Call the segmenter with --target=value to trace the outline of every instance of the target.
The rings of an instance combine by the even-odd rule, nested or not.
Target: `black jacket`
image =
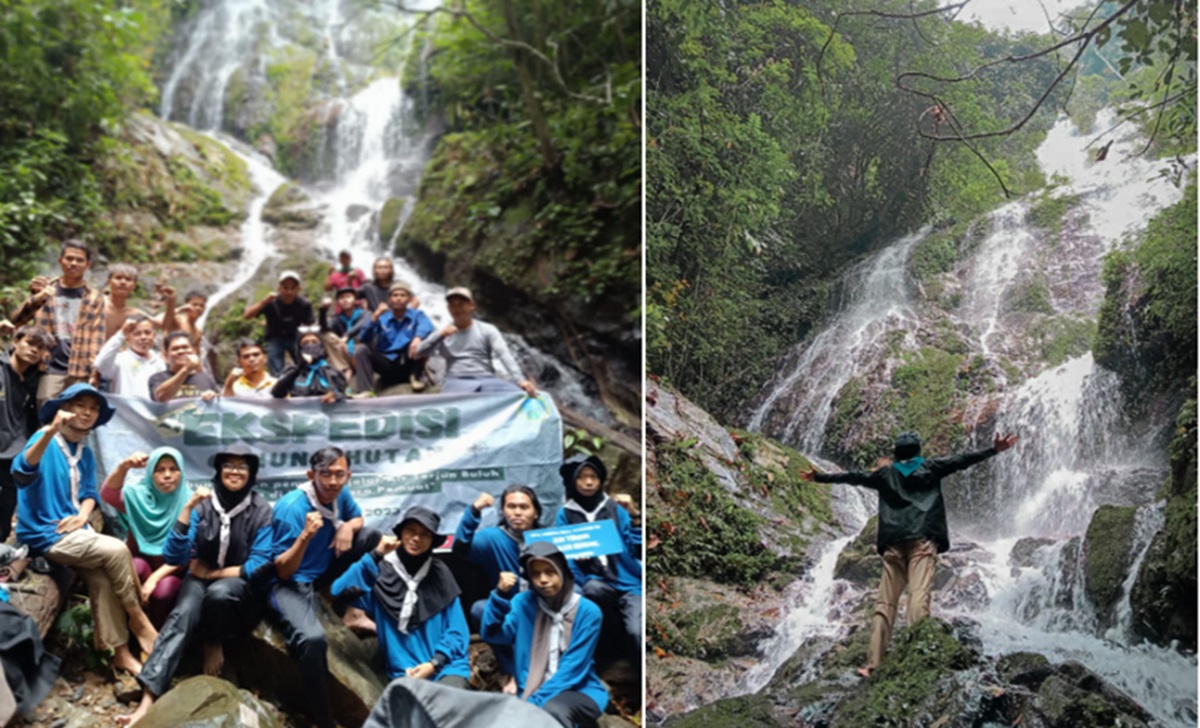
[[[338,401],[344,401],[347,384],[341,372],[326,364],[318,363],[318,366],[294,366],[285,370],[272,388],[271,393],[274,398],[287,398],[320,397],[332,391]]]
[[[20,453],[28,439],[39,427],[36,406],[36,393],[40,377],[40,372],[37,367],[30,367],[26,372],[23,380],[12,367],[10,361],[11,354],[1,354],[0,359],[0,459],[13,459]]]
[[[859,471],[839,473],[815,474],[816,483],[845,483],[870,488],[879,492],[879,520],[877,540],[877,551],[882,554],[889,545],[917,538],[928,538],[935,542],[939,553],[947,551],[950,547],[945,506],[941,488],[941,479],[980,462],[996,454],[995,447],[975,452],[926,460],[906,477],[895,464],[886,466],[869,473]]]

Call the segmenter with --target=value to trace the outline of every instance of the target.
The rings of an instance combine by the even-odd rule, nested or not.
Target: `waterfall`
[[[1029,353],[1028,315],[1013,315],[1013,301],[1033,277],[1047,281],[1049,315],[1095,321],[1103,295],[1100,273],[1104,256],[1141,230],[1156,212],[1179,199],[1181,193],[1160,172],[1163,163],[1136,155],[1143,141],[1133,132],[1116,139],[1107,162],[1097,164],[1069,120],[1060,119],[1037,152],[1044,172],[1061,183],[1049,195],[1079,198],[1057,241],[1046,239],[1026,221],[1038,198],[1011,201],[988,215],[982,241],[956,269],[964,296],[950,313],[915,300],[905,268],[910,252],[929,234],[926,230],[900,239],[852,271],[845,280],[849,300],[824,328],[788,352],[780,371],[751,403],[748,427],[821,456],[838,395],[853,377],[886,383],[901,352],[916,350],[939,322],[962,334],[971,355],[997,372],[1014,359],[1025,363],[1025,381],[1003,381],[997,391],[972,394],[964,426],[983,422],[1022,437],[1016,448],[945,482],[952,540],[977,542],[969,567],[988,589],[986,605],[934,607],[934,614],[968,617],[980,623],[985,652],[1039,651],[1056,661],[1077,659],[1131,695],[1166,726],[1195,725],[1197,660],[1170,649],[1133,642],[1129,597],[1138,568],[1162,519],[1161,507],[1149,504],[1167,469],[1164,455],[1126,422],[1116,375],[1097,366],[1090,352],[1042,368]],[[827,649],[847,625],[831,602],[834,563],[847,538],[842,536],[816,555],[814,567],[789,594],[790,606],[773,636],[760,645],[762,663],[745,675],[738,692],[758,691],[803,642],[824,640]],[[1104,632],[1084,590],[1082,540],[1095,509],[1105,503],[1139,506],[1131,554],[1134,564],[1124,579],[1116,626]],[[1025,536],[1039,538],[1039,546],[1018,565],[1014,548]],[[991,429],[973,434],[978,447],[990,441]],[[1113,112],[1100,113],[1099,128],[1112,126]]]
[[[313,178],[299,183],[324,216],[315,241],[332,263],[341,249],[351,251],[354,265],[370,274],[374,258],[391,255],[392,241],[379,241],[380,210],[391,200],[401,201],[400,227],[411,213],[423,170],[431,154],[434,135],[412,123],[416,107],[395,73],[368,64],[378,49],[362,47],[362,37],[403,21],[404,15],[351,6],[344,0],[298,3],[293,0],[216,0],[206,4],[179,30],[179,39],[167,61],[159,114],[216,135],[226,126],[225,107],[235,74],[240,74],[245,93],[261,93],[270,82],[268,65],[293,53],[317,52],[313,76],[328,124],[318,125]],[[284,180],[263,158],[237,145],[230,146],[248,162],[257,194],[242,230],[243,256],[237,276],[211,297],[209,307],[239,289],[268,257],[277,254],[275,235],[259,218],[268,196]],[[557,401],[608,425],[617,423],[599,400],[593,383],[578,370],[529,345],[522,337],[508,336],[518,360]],[[444,300],[445,287],[422,279],[407,261],[394,259],[396,280],[408,281],[436,328],[451,322]],[[406,3],[413,10],[429,10],[440,4],[435,0]]]

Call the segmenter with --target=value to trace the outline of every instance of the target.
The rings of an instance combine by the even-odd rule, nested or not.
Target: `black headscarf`
[[[220,502],[221,506],[226,512],[230,512],[246,498],[250,497],[255,485],[260,462],[258,456],[248,446],[237,444],[215,455],[213,459],[214,474],[213,479],[213,494]],[[244,458],[247,462],[249,469],[246,486],[237,491],[230,491],[223,483],[221,471],[223,463],[230,458],[235,456]]]
[[[402,544],[395,554],[411,578],[431,559],[429,573],[419,582],[417,603],[407,625],[410,632],[414,626],[423,623],[450,605],[462,593],[451,571],[442,561],[433,558],[433,550],[446,539],[436,532],[441,520],[437,514],[423,507],[415,506],[407,511],[393,531],[399,536],[405,522],[416,521],[433,532],[434,536],[429,549],[415,556],[408,554]],[[373,593],[395,624],[399,622],[408,588],[403,578],[389,559],[385,557],[379,563],[380,572],[374,587]]]
[[[567,498],[573,500],[589,511],[594,511],[606,497],[604,486],[607,479],[607,470],[603,462],[596,455],[586,456],[576,456],[564,462],[560,468],[560,472]],[[584,496],[579,493],[576,486],[576,482],[583,467],[591,467],[596,473],[600,482],[600,486],[596,492],[590,496]]]
[[[894,444],[894,457],[896,461],[902,462],[918,456],[921,451],[921,441],[919,435],[915,432],[904,432],[896,437]]]

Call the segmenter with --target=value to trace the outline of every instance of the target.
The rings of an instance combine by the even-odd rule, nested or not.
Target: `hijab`
[[[538,606],[530,655],[529,671],[526,678],[522,699],[527,700],[539,690],[542,685],[556,673],[562,656],[569,648],[573,627],[581,597],[574,590],[573,577],[566,560],[557,547],[548,542],[537,542],[528,545],[522,554],[521,563],[525,578],[529,581]],[[537,560],[551,564],[559,574],[562,585],[557,594],[549,598],[543,597],[534,587],[530,572],[530,562]]]
[[[416,505],[408,511],[393,531],[400,537],[406,522],[417,522],[434,534],[428,550],[416,555],[409,554],[402,544],[396,551],[384,557],[380,564],[380,573],[374,588],[374,595],[391,619],[395,621],[401,633],[406,634],[415,626],[423,623],[450,605],[461,593],[457,583],[449,569],[443,562],[433,557],[433,550],[445,542],[445,537],[436,532],[441,519],[430,510]]]
[[[124,521],[134,536],[139,550],[145,556],[161,556],[163,547],[173,525],[191,494],[191,490],[187,485],[183,458],[178,450],[168,447],[160,447],[151,452],[142,480],[124,488],[124,500],[125,508]],[[165,456],[174,460],[180,471],[180,483],[170,494],[163,493],[154,485],[153,476],[156,467]]]
[[[219,520],[218,553],[216,564],[217,568],[224,568],[232,537],[232,520],[252,505],[252,494],[256,479],[259,463],[258,457],[246,449],[235,447],[229,451],[218,453],[214,458],[214,467],[213,490],[214,496],[213,509]],[[233,456],[239,456],[245,459],[249,468],[246,485],[237,491],[231,491],[223,484],[222,471],[223,462]]]
[[[567,498],[580,506],[580,512],[595,514],[603,505],[607,498],[604,488],[607,477],[607,470],[603,462],[595,454],[585,458],[578,456],[567,461],[560,467],[560,472]],[[576,482],[584,467],[590,467],[596,474],[599,480],[600,486],[596,492],[590,496],[583,496],[577,489]],[[593,515],[588,521],[595,520]]]

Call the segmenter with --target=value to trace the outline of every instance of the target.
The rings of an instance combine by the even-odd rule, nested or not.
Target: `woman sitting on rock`
[[[444,543],[446,536],[437,533],[441,518],[430,509],[416,505],[408,510],[394,530],[396,537],[384,537],[373,551],[365,555],[334,582],[331,595],[369,613],[376,625],[389,679],[404,677],[432,680],[454,687],[469,689],[470,666],[468,657],[469,631],[459,598],[460,590],[449,568],[433,556],[433,550]]]
[[[323,403],[328,403],[345,400],[347,383],[342,373],[328,363],[326,350],[317,327],[302,327],[298,344],[301,363],[285,370],[271,389],[272,397],[279,398],[320,397]]]
[[[593,656],[599,638],[602,616],[598,606],[574,591],[572,575],[565,558],[554,544],[539,542],[526,545],[520,558],[521,568],[532,589],[509,597],[517,583],[517,574],[502,572],[498,586],[490,595],[483,618],[482,636],[485,641],[498,645],[513,645],[517,687],[521,699],[544,709],[564,726],[595,726],[608,702],[607,690],[594,670]]]
[[[259,493],[253,492],[260,460],[244,446],[236,446],[214,456],[213,491],[199,487],[184,505],[174,522],[162,553],[169,563],[188,567],[176,604],[162,629],[154,649],[138,677],[144,689],[142,701],[134,713],[117,719],[123,726],[137,722],[149,710],[154,700],[168,690],[189,639],[199,631],[204,650],[203,668],[206,674],[219,675],[224,661],[222,641],[237,632],[251,628],[258,621],[265,598],[264,582],[273,575],[271,554],[272,540],[272,508]]]
[[[141,586],[141,590],[147,613],[155,627],[161,629],[174,606],[182,581],[180,577],[183,567],[167,563],[163,556],[163,549],[173,525],[191,494],[186,482],[181,454],[173,448],[160,447],[147,456],[143,451],[123,459],[107,477],[101,490],[101,499],[117,510],[129,532],[127,542]],[[143,469],[146,474],[128,486],[126,480],[130,469]]]

